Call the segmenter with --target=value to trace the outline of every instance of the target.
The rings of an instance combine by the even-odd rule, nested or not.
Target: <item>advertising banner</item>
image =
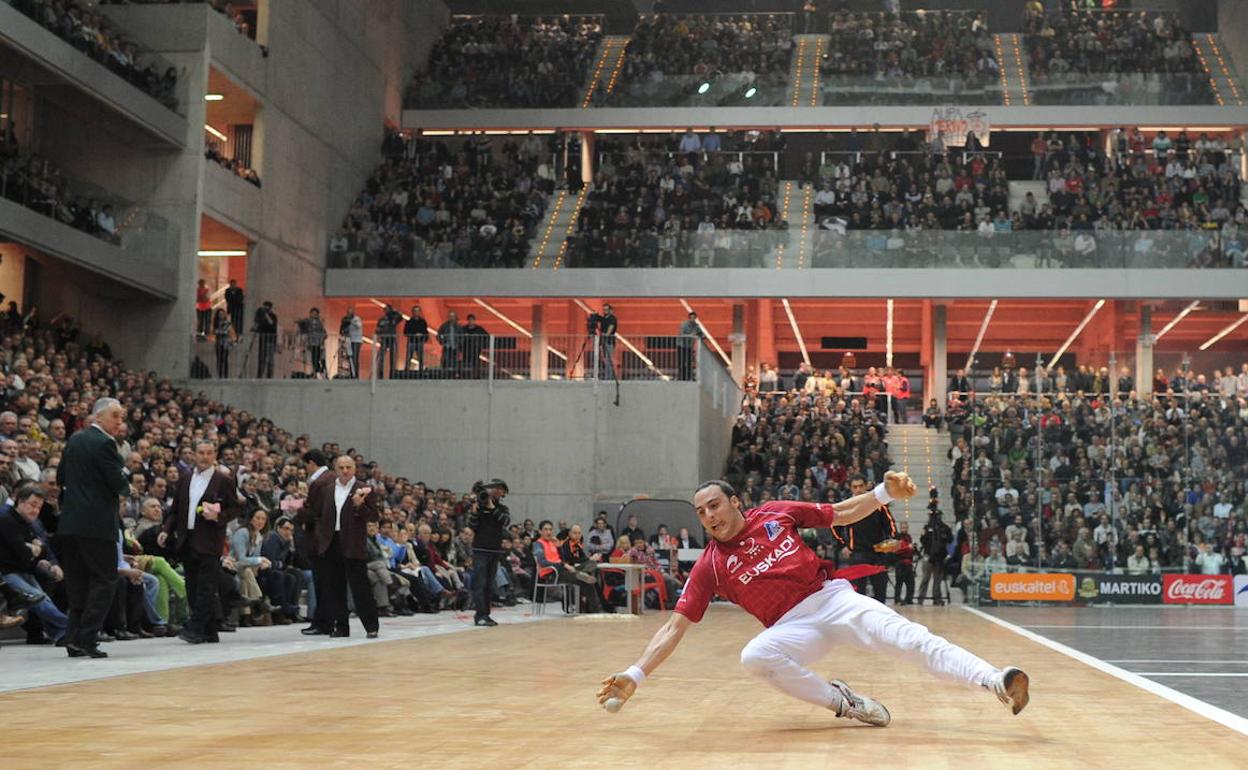
[[[1076,581],[1073,575],[1066,573],[1043,574],[1039,573],[998,573],[991,576],[990,591],[990,598],[995,601],[1015,601],[1019,602],[1040,601],[1068,602],[1074,600]]]
[[[1234,604],[1232,575],[1189,575],[1165,574],[1163,578],[1163,601],[1167,604]]]
[[[1233,580],[1234,598],[1234,604],[1237,606],[1248,606],[1248,575],[1236,575]]]
[[[1105,574],[1080,577],[1078,584],[1076,601],[1091,604],[1111,603],[1116,604],[1162,604],[1163,583],[1160,575],[1123,575]]]

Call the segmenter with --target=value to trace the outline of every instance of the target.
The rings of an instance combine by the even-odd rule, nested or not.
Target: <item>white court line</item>
[[[1156,663],[1179,664],[1217,664],[1248,665],[1248,660],[1228,660],[1224,659],[1212,660],[1208,659],[1198,660],[1158,659],[1104,659],[1104,662],[1113,664],[1122,663]]]
[[[1122,630],[1165,630],[1180,631],[1203,630],[1225,630],[1237,632],[1239,631],[1248,632],[1248,626],[1168,626],[1146,625],[1109,625],[1087,624],[1030,624],[1024,627],[1034,629],[1040,628],[1047,629],[1099,629]]]
[[[1185,674],[1180,671],[1134,671],[1134,673],[1144,676],[1248,676],[1247,671],[1234,671],[1234,673],[1226,673],[1226,671],[1202,671],[1202,673],[1194,674],[1189,671]]]
[[[1036,643],[1074,659],[1100,671],[1122,680],[1245,735],[1248,735],[1248,719],[1237,715],[1134,673],[1108,663],[1100,659],[1017,625],[994,616],[975,608],[963,606],[964,610],[990,622],[1012,631]]]

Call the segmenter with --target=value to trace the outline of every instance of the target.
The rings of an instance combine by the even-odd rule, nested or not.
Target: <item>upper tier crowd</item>
[[[1032,7],[1027,14],[1025,44],[1027,48],[1028,74],[1037,103],[1082,102],[1088,97],[1072,86],[1083,84],[1095,90],[1099,96],[1127,103],[1212,103],[1213,96],[1196,51],[1192,33],[1183,26],[1177,14],[1148,11],[1103,11],[1073,10],[1058,14],[1045,14]]]
[[[330,264],[336,266],[399,267],[518,267],[524,262],[533,228],[542,218],[555,183],[554,149],[545,136],[503,137],[475,136],[438,142],[425,138],[406,139],[391,133],[383,146],[384,159],[352,206],[341,229],[329,240]]]
[[[933,11],[901,14],[856,12],[840,9],[830,16],[831,41],[820,65],[820,73],[824,104],[894,103],[899,93],[905,93],[907,103],[922,100],[939,103],[950,98],[964,99],[1000,85],[1000,66],[984,13],[972,11]]]
[[[556,16],[527,21],[512,16],[453,17],[450,26],[434,47],[427,67],[415,77],[408,90],[406,105],[412,109],[569,107],[576,106],[592,69],[602,31],[598,17]]]
[[[633,141],[606,141],[599,143],[600,161],[579,216],[575,233],[570,238],[567,258],[569,266],[709,266],[733,264],[761,267],[765,255],[787,235],[777,194],[776,161],[784,146],[781,133],[740,132],[721,135],[713,130],[701,135],[692,131],[669,137],[638,137]]]
[[[161,72],[153,61],[131,41],[105,16],[74,0],[2,0],[37,22],[79,50],[151,96],[171,110],[177,108],[176,88],[178,77],[177,69],[169,65]]]

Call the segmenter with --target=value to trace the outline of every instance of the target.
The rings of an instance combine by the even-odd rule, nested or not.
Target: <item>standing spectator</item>
[[[458,317],[456,311],[449,311],[447,320],[438,328],[438,341],[442,348],[441,367],[445,376],[451,377],[459,373],[460,367],[459,360],[462,341],[462,330],[458,322]]]
[[[213,315],[212,327],[214,335],[214,343],[216,359],[216,374],[219,379],[229,379],[229,364],[230,352],[232,345],[230,316],[224,308],[217,308]]]
[[[406,357],[404,369],[411,370],[413,358],[418,368],[423,371],[425,367],[424,363],[425,347],[428,336],[428,322],[422,317],[420,306],[414,305],[411,310],[410,317],[404,322],[403,333],[406,339]]]
[[[898,522],[898,531],[896,537],[901,544],[896,553],[894,602],[898,605],[912,605],[915,586],[914,555],[913,539],[909,532],[909,521]]]
[[[478,325],[474,314],[469,314],[464,325],[460,330],[462,337],[462,344],[463,368],[466,376],[476,378],[480,376],[483,353],[488,350],[489,334],[482,326]],[[494,361],[490,360],[487,365],[492,366]]]
[[[224,294],[224,298],[231,323],[236,330],[242,330],[244,326],[244,317],[245,297],[243,289],[238,286],[237,280],[230,278]]]
[[[210,331],[211,319],[211,293],[204,279],[198,279],[196,291],[196,302],[197,334],[201,337],[206,337]]]
[[[257,346],[258,352],[257,377],[267,379],[273,377],[278,327],[278,320],[271,301],[265,301],[257,310],[254,317],[252,331],[258,338]]]
[[[700,325],[698,324],[696,312],[690,312],[686,321],[682,322],[677,340],[678,360],[678,379],[683,380],[691,380],[694,376],[694,364],[698,343],[703,337]]]
[[[217,449],[213,441],[202,439],[195,444],[192,467],[180,473],[173,504],[166,517],[158,544],[178,556],[184,567],[190,614],[190,618],[179,637],[188,643],[198,644],[218,641],[218,628],[223,618],[221,603],[217,594],[222,572],[222,554],[225,546],[228,523],[238,515],[240,508],[234,478],[217,466]]]
[[[327,337],[327,333],[320,315],[319,308],[314,307],[309,310],[309,316],[300,323],[300,331],[304,338],[305,348],[311,361],[313,378],[326,375],[325,342]]]
[[[118,507],[120,498],[128,488],[115,438],[122,431],[126,411],[115,398],[100,398],[93,406],[90,425],[71,436],[58,465],[57,481],[62,490],[61,513],[57,534],[70,609],[65,641],[70,656],[107,657],[107,653],[99,649],[97,636],[111,605],[116,582],[116,542],[119,529]]]

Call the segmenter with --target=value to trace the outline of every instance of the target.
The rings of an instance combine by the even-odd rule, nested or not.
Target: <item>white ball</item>
[[[609,713],[616,713],[622,708],[624,701],[618,698],[609,698],[604,705],[604,709]]]

